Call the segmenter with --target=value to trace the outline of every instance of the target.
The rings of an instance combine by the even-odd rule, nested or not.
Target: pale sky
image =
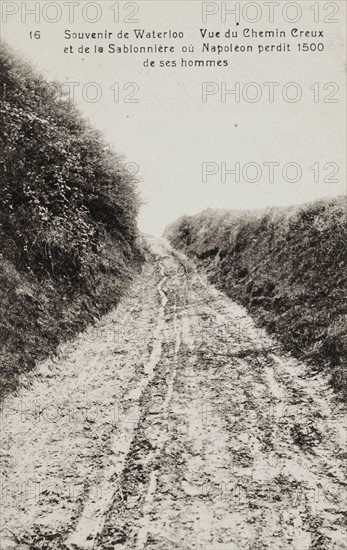
[[[95,126],[104,132],[106,140],[131,163],[139,165],[139,190],[144,202],[139,219],[140,229],[151,234],[161,234],[166,225],[182,214],[192,214],[207,208],[255,208],[306,202],[321,197],[345,193],[345,152],[346,148],[345,105],[345,33],[346,3],[338,2],[340,23],[312,23],[313,13],[307,10],[308,0],[299,2],[304,12],[303,19],[291,26],[280,16],[272,24],[265,18],[253,25],[242,20],[237,28],[232,19],[223,24],[218,12],[204,24],[201,19],[202,4],[197,0],[185,2],[144,0],[139,3],[138,23],[114,23],[108,6],[116,3],[99,2],[103,15],[98,23],[86,23],[81,16],[81,3],[77,2],[75,23],[68,22],[67,6],[59,2],[64,17],[55,23],[46,23],[41,10],[38,23],[29,14],[25,23],[21,22],[21,2],[7,2],[9,11],[20,10],[2,21],[2,37],[36,66],[47,79],[81,83],[75,89],[75,98],[79,107]],[[194,44],[196,59],[217,59],[216,55],[200,54],[200,28],[224,32],[229,28],[242,32],[245,26],[258,30],[284,30],[288,32],[293,26],[299,29],[324,30],[325,51],[317,53],[223,53],[217,58],[230,61],[226,68],[146,68],[141,65],[146,58],[179,60],[193,55],[180,52],[182,45]],[[169,29],[185,32],[185,40],[156,40],[160,44],[176,46],[177,54],[136,55],[114,54],[69,54],[62,52],[65,46],[87,44],[87,40],[64,40],[64,30],[74,32],[131,31],[135,28],[162,31]],[[230,95],[221,103],[222,82],[229,90],[239,81],[241,89],[250,82],[256,82],[262,92],[261,100],[252,104],[242,99],[238,104]],[[238,184],[231,174],[222,182],[222,162],[227,171],[239,163],[241,169],[248,163],[257,163],[263,170],[258,183],[246,182],[242,176]],[[296,103],[286,102],[282,96],[283,87],[289,82],[296,82],[301,88],[304,97]],[[302,179],[296,183],[285,181],[281,169],[288,163],[298,163],[302,170]],[[88,82],[97,82],[103,94],[98,102],[92,103],[83,98],[81,90]],[[202,102],[202,82],[214,82],[215,93]],[[270,104],[264,82],[277,82],[275,102]],[[135,104],[122,101],[134,88],[122,89],[129,82],[136,83]],[[236,39],[205,40],[213,44],[246,43],[243,37]],[[269,167],[263,163],[280,163],[275,169],[275,181],[269,182]],[[211,163],[208,168],[216,173],[202,180],[202,163]],[[320,92],[320,102],[313,102],[314,91],[309,89],[317,82]],[[275,39],[247,41],[253,45],[279,43]],[[124,40],[88,41],[92,48],[95,41],[107,47],[108,42],[123,44]],[[114,103],[115,91],[109,89],[119,82],[120,102]],[[131,9],[119,2],[120,16],[126,14],[131,17]],[[29,31],[41,30],[41,40],[30,39]],[[154,44],[149,40],[139,41],[127,40],[136,46]],[[322,102],[330,93],[339,103]],[[336,165],[340,172],[324,182]],[[295,46],[301,40],[283,39]],[[306,39],[301,42],[317,42],[316,38]],[[325,83],[338,83],[325,89]],[[255,174],[250,168],[249,179]],[[211,9],[221,5],[214,2]],[[52,10],[47,17],[55,17]],[[328,17],[326,11],[320,17]]]

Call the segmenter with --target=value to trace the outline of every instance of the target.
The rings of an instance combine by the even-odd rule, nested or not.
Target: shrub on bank
[[[347,201],[345,197],[319,201],[298,207],[270,209],[266,211],[243,212],[208,210],[197,215],[180,219],[166,230],[166,235],[172,244],[194,258],[200,266],[206,270],[212,283],[224,291],[227,295],[247,308],[258,323],[273,332],[282,343],[284,347],[298,357],[311,363],[314,369],[325,369],[331,374],[331,381],[335,389],[347,392],[346,373],[343,364],[347,349],[346,324],[346,249],[347,235],[346,212]]]
[[[122,159],[109,149],[100,134],[85,121],[71,103],[62,99],[58,84],[47,82],[28,65],[17,59],[7,47],[2,45],[0,49],[0,138],[1,146],[0,169],[0,224],[1,332],[2,356],[0,371],[3,392],[14,388],[19,374],[31,368],[37,360],[45,357],[61,341],[71,336],[118,302],[143,258],[137,227],[138,197],[134,180],[122,167]]]

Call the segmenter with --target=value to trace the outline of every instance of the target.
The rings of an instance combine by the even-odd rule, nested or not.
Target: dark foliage
[[[315,369],[328,369],[334,387],[347,393],[346,372],[343,364],[347,349],[346,324],[346,247],[347,238],[346,198],[340,198],[319,201],[304,206],[286,209],[273,209],[263,212],[206,211],[196,216],[182,218],[166,230],[166,234],[172,244],[195,258],[199,264],[207,270],[211,281],[233,299],[245,306],[259,323],[275,333],[286,349],[298,357],[309,361]]]
[[[82,118],[72,104],[62,99],[58,84],[48,83],[29,66],[16,58],[3,44],[0,49],[0,213],[1,342],[3,351],[0,374],[4,389],[12,388],[17,375],[31,367],[37,359],[43,358],[61,341],[70,336],[116,303],[131,279],[133,270],[142,260],[137,227],[138,198],[135,184],[131,176],[122,169],[122,159],[107,147],[101,135]]]

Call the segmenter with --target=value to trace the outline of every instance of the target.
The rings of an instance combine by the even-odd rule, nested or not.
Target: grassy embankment
[[[62,101],[60,85],[45,82],[36,71],[16,58],[3,44],[0,49],[0,172],[0,293],[1,353],[0,372],[1,396],[15,388],[20,374],[31,369],[37,361],[46,357],[61,342],[70,338],[117,303],[143,259],[137,227],[138,200],[135,183],[132,178],[122,167],[122,160],[106,146],[101,135],[84,120],[70,102]]]
[[[347,239],[346,198],[340,197],[335,199],[319,201],[299,207],[284,209],[273,209],[261,212],[223,211],[208,210],[191,217],[183,217],[167,229],[165,234],[173,245],[195,259],[199,265],[207,271],[210,281],[225,292],[229,297],[246,307],[258,324],[275,334],[286,350],[311,363],[313,370],[324,370],[329,373],[333,387],[347,396],[346,368],[343,363],[347,349],[346,324],[346,245]]]

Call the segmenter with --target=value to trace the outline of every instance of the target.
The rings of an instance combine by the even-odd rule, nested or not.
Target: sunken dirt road
[[[44,363],[23,381],[20,392],[4,401],[1,419],[1,549],[200,550],[305,550],[346,549],[346,420],[324,379],[307,375],[305,366],[283,353],[274,341],[256,327],[244,310],[208,284],[182,255],[173,251],[165,241],[150,239],[152,255],[121,304],[73,342],[63,345],[56,356]]]

